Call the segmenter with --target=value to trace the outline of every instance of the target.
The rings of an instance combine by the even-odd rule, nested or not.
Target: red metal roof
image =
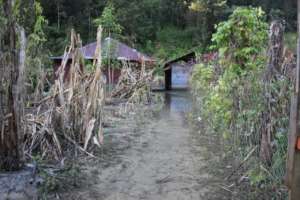
[[[110,38],[105,38],[102,42],[102,57],[105,58],[109,57],[113,59],[122,60],[132,61],[141,63],[142,61],[147,62],[155,62],[155,60],[147,55],[137,51],[137,50],[130,47],[125,44],[120,42],[117,40]],[[85,59],[93,59],[94,57],[95,52],[97,43],[95,42],[83,46],[81,49]],[[59,60],[63,58],[63,56],[58,56],[60,57],[52,57],[52,59],[57,59]]]

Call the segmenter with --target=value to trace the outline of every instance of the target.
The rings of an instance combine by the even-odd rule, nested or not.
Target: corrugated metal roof
[[[191,58],[195,58],[194,59],[196,58],[196,53],[195,51],[191,51],[189,52],[184,54],[180,56],[173,59],[169,60],[163,64],[164,68],[169,67],[167,66],[173,63],[175,63],[182,60],[182,61],[186,61],[186,62],[190,61]]]
[[[117,40],[110,38],[105,38],[102,42],[102,56],[103,58],[107,58],[109,57],[113,59],[140,62],[144,61],[147,62],[155,62],[155,60],[147,55],[137,51],[137,50],[130,47],[125,44],[120,42]],[[96,48],[96,42],[93,42],[82,47],[81,50],[85,59],[93,59],[94,57],[95,52]],[[64,56],[60,56],[58,57],[52,57],[52,59],[59,59],[57,60],[63,59]]]

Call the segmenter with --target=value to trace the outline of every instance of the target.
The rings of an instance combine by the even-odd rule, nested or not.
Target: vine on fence
[[[287,140],[290,92],[292,78],[285,73],[287,67],[291,67],[292,60],[288,60],[283,57],[282,39],[283,27],[279,22],[272,23],[270,31],[270,43],[267,49],[268,35],[264,12],[259,8],[237,8],[229,18],[229,20],[221,23],[216,27],[217,31],[213,36],[213,42],[212,49],[217,50],[219,54],[219,60],[197,65],[194,70],[192,81],[195,95],[199,101],[201,119],[206,126],[207,131],[221,134],[225,140],[230,140],[230,145],[226,149],[242,160],[247,157],[247,163],[243,167],[242,174],[249,178],[251,185],[260,185],[264,183],[271,185],[281,184],[284,173]]]

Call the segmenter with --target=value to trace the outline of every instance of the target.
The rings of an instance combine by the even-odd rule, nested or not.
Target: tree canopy
[[[210,45],[211,37],[215,31],[215,24],[225,20],[233,11],[236,6],[247,6],[260,7],[266,12],[267,20],[276,19],[280,19],[285,20],[288,31],[296,31],[296,2],[292,0],[187,0],[134,0],[130,1],[122,0],[57,0],[53,1],[41,0],[41,3],[44,10],[44,14],[49,23],[46,29],[48,40],[48,45],[51,50],[52,54],[61,53],[67,40],[66,38],[71,28],[75,28],[81,34],[84,43],[92,41],[95,36],[96,30],[95,23],[105,26],[112,26],[113,32],[122,33],[122,40],[131,45],[139,48],[147,53],[152,54],[160,58],[171,57],[185,50],[201,46],[202,49]]]

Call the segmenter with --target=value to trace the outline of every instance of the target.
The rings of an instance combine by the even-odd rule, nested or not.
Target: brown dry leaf
[[[98,136],[98,140],[101,145],[103,145],[104,138],[102,125],[99,126]]]
[[[91,138],[95,123],[96,119],[94,118],[90,120],[86,129],[85,137],[84,148],[85,152],[87,149],[88,145],[90,138]]]

